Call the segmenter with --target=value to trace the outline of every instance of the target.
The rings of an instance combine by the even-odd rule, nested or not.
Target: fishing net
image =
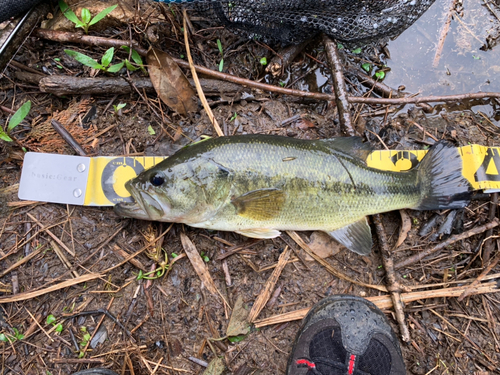
[[[166,3],[189,3],[203,15],[232,30],[242,32],[253,37],[275,40],[287,44],[301,42],[319,33],[323,32],[337,40],[354,44],[368,43],[388,37],[393,37],[398,35],[412,24],[430,7],[435,0],[179,0],[175,1],[161,0]]]

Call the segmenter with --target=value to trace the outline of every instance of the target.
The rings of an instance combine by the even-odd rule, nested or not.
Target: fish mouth
[[[160,220],[165,214],[161,204],[150,194],[146,192],[136,188],[128,181],[125,185],[126,190],[130,193],[133,200],[133,202],[121,202],[114,206],[114,210],[119,216],[135,218],[145,220]]]

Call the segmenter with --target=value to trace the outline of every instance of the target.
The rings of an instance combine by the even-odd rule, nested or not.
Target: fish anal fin
[[[275,238],[281,235],[281,232],[277,230],[265,228],[253,228],[255,229],[241,230],[235,231],[235,232],[245,236],[248,237],[254,238],[265,239]]]
[[[372,240],[371,230],[366,217],[365,217],[360,220],[337,230],[327,233],[341,244],[350,250],[361,255],[367,255],[371,252]]]
[[[240,196],[232,199],[231,202],[234,206],[238,215],[254,220],[261,221],[269,220],[279,215],[283,207],[285,200],[285,194],[282,190],[273,188],[265,188],[251,191]]]

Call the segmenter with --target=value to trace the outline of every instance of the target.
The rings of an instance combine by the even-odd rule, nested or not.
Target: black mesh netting
[[[243,32],[251,36],[274,40],[286,43],[297,43],[323,32],[340,41],[352,43],[365,43],[398,35],[416,21],[432,4],[436,0],[217,0],[180,0],[176,1],[162,0],[167,3],[189,3],[203,14],[230,29]]]

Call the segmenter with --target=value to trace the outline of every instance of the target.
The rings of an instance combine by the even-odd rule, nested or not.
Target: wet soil
[[[121,374],[201,374],[206,369],[189,357],[208,362],[221,355],[228,374],[283,374],[300,321],[291,321],[252,330],[240,341],[214,340],[225,337],[230,317],[238,297],[242,297],[245,308],[249,310],[263,290],[282,251],[291,246],[293,255],[279,277],[275,301],[260,312],[259,319],[312,306],[326,296],[345,293],[365,297],[377,296],[385,293],[337,278],[318,263],[310,259],[288,235],[257,242],[231,232],[217,232],[170,224],[118,218],[110,207],[88,207],[18,201],[17,191],[22,165],[23,147],[30,151],[75,154],[50,127],[52,117],[73,124],[70,131],[89,155],[171,155],[179,148],[203,135],[216,135],[204,109],[186,118],[176,114],[151,94],[68,96],[58,98],[19,78],[20,67],[10,64],[1,79],[0,105],[15,109],[29,99],[33,103],[28,119],[11,133],[17,142],[0,142],[0,332],[11,339],[0,343],[2,374],[68,374],[86,368],[107,367]],[[498,230],[461,240],[416,263],[395,271],[400,284],[422,290],[422,297],[403,306],[412,342],[401,343],[408,374],[498,374],[500,354],[500,292],[472,295],[460,301],[455,297],[430,298],[425,292],[471,283],[486,267],[484,238],[493,236],[491,258],[499,257]],[[437,105],[429,115],[413,105],[388,108],[353,105],[357,131],[375,148],[420,149],[435,142],[428,134],[459,146],[474,143],[498,147],[500,130],[483,116],[469,109],[478,102],[464,102],[451,105]],[[234,97],[224,94],[208,98],[225,134],[273,134],[306,139],[331,138],[341,134],[335,103],[300,99],[246,89],[251,95]],[[193,56],[195,63],[217,70],[221,57],[216,41],[220,39],[224,48],[224,71],[241,77],[331,93],[328,65],[320,41],[313,41],[295,60],[282,77],[267,76],[260,61],[274,57],[273,49],[261,42],[247,39],[219,28],[208,28],[193,15]],[[163,12],[155,5],[141,3],[141,14],[127,25],[112,26],[89,34],[108,37],[132,34],[146,49],[150,43],[176,57],[185,55],[181,30],[181,12],[175,6]],[[47,75],[59,74],[89,76],[96,73],[67,57],[63,50],[71,47],[98,59],[108,47],[63,44],[29,36],[14,60]],[[383,286],[388,282],[376,236],[371,255],[362,257],[331,243],[320,243],[328,264],[357,282]],[[418,232],[435,216],[447,218],[451,211],[433,212],[407,211],[412,226],[403,244],[393,251],[394,264],[449,237],[434,227],[423,237]],[[467,208],[458,211],[450,232],[454,234],[476,228],[492,220],[489,195],[479,195]],[[211,295],[187,259],[179,234],[185,233],[205,258],[208,270],[222,296]],[[90,273],[100,275],[92,280],[5,304],[1,298],[43,289]],[[157,268],[150,255],[160,249],[159,258],[176,259],[166,275],[153,280],[138,279],[141,266],[146,271]],[[398,212],[382,214],[391,249],[397,242],[401,220]],[[217,258],[234,246],[249,245],[221,261]],[[58,334],[46,320],[50,314],[64,327]],[[498,280],[499,264],[489,269],[487,282]],[[399,332],[393,308],[384,309],[395,330]],[[140,263],[125,262],[123,258],[146,247],[146,251],[133,258]],[[354,94],[367,90],[351,80],[349,90]],[[103,340],[92,344],[85,350],[89,334]],[[497,101],[487,99],[479,104],[496,109]],[[127,103],[119,115],[114,112],[112,104]],[[8,114],[0,111],[0,123],[5,129]],[[301,236],[308,243],[314,234],[305,231]],[[414,124],[425,126],[426,134]],[[121,328],[105,311],[121,323]]]

